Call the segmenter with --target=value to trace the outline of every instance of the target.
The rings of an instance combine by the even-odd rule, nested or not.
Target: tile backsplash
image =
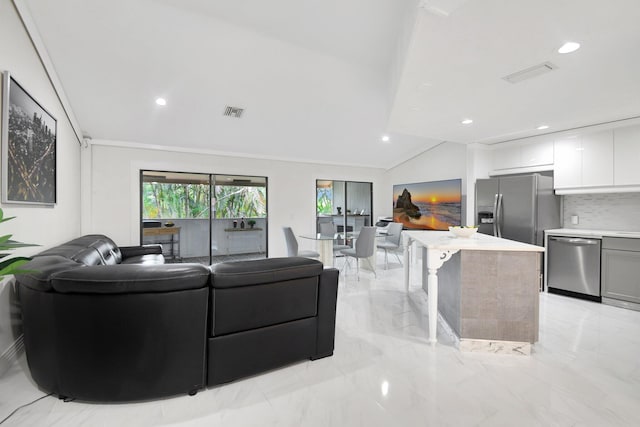
[[[563,220],[565,228],[636,231],[640,231],[640,193],[615,193],[613,194],[599,194],[567,195],[563,196]],[[571,224],[571,218],[574,214],[578,216],[578,224]]]

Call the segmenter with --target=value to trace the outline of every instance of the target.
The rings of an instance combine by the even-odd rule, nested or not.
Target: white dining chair
[[[318,252],[310,250],[299,250],[297,240],[291,228],[292,227],[283,227],[287,248],[288,257],[293,257],[297,256],[311,258],[320,258],[320,254]]]
[[[363,258],[368,262],[376,278],[375,267],[370,263],[369,259],[375,252],[375,244],[376,227],[370,226],[366,226],[361,228],[353,249],[344,249],[340,251],[346,258],[345,267],[351,266],[348,261],[349,257],[353,257],[356,261],[357,275],[359,281],[359,260]]]
[[[388,269],[388,252],[391,251],[395,254],[397,258],[399,263],[402,264],[402,262],[398,254],[398,250],[400,249],[401,237],[403,226],[401,223],[392,222],[386,226],[387,231],[387,235],[385,238],[385,240],[377,244],[377,249],[383,249],[385,254],[385,269]]]

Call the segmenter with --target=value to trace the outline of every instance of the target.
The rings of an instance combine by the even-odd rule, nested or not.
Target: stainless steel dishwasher
[[[601,239],[557,236],[548,236],[548,273],[547,286],[549,292],[582,298],[600,302],[601,298],[600,276],[601,264],[600,260],[601,254]]]

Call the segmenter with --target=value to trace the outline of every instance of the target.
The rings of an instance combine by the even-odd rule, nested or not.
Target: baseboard
[[[13,364],[17,362],[17,361],[24,352],[24,339],[22,333],[0,356],[0,378],[6,373]]]

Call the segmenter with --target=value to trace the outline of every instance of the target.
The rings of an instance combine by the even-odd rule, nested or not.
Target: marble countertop
[[[590,237],[594,238],[611,237],[636,238],[640,238],[640,232],[634,231],[597,230],[587,229],[570,229],[565,228],[561,229],[553,229],[545,230],[546,235],[568,236],[573,237]]]
[[[546,250],[542,247],[479,233],[477,233],[468,238],[462,238],[454,236],[451,232],[445,231],[414,231],[404,230],[402,234],[416,241],[423,246],[429,248],[445,250],[455,250],[459,249],[466,250],[499,251],[511,251],[542,252]]]

